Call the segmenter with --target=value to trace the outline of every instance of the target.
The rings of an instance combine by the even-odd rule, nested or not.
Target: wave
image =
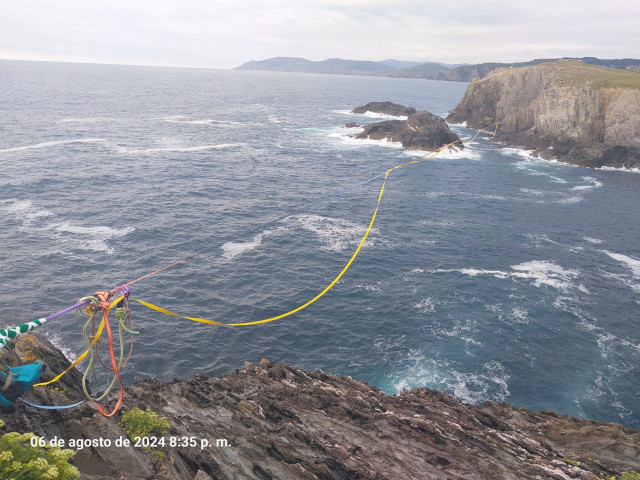
[[[230,241],[225,243],[220,247],[223,251],[223,260],[230,260],[244,253],[254,250],[260,246],[264,237],[270,234],[270,229],[253,237],[253,239],[247,242],[232,242]]]
[[[81,123],[86,124],[99,123],[116,121],[118,119],[111,117],[96,117],[76,118],[73,117],[69,118],[63,118],[58,120],[59,123]]]
[[[492,361],[480,365],[476,372],[460,371],[445,360],[437,360],[413,350],[409,353],[409,364],[402,373],[396,375],[393,385],[397,393],[410,388],[428,387],[452,392],[455,397],[467,403],[479,404],[488,401],[505,401],[510,395],[508,384],[510,377],[505,368],[499,361]]]
[[[31,200],[24,200],[10,199],[0,203],[0,211],[11,216],[21,224],[22,228],[29,232],[42,234],[62,243],[60,247],[43,253],[47,255],[53,252],[60,253],[68,253],[69,249],[74,249],[113,253],[113,250],[106,241],[123,237],[136,230],[132,227],[116,228],[105,226],[95,226],[87,227],[67,222],[55,222],[56,213],[35,206]]]
[[[5,213],[12,214],[15,218],[23,223],[30,223],[37,220],[39,221],[43,218],[49,217],[55,215],[51,211],[44,209],[40,209],[34,206],[31,200],[22,200],[10,199],[1,202],[5,205],[2,209]]]
[[[594,244],[602,244],[603,242],[602,240],[590,237],[586,237],[586,235],[583,239],[588,242]]]
[[[251,122],[241,122],[229,120],[223,120],[208,118],[192,119],[188,119],[183,115],[175,115],[173,116],[159,117],[155,120],[161,120],[168,123],[192,125],[213,125],[228,128],[250,126],[261,126],[263,123]]]
[[[596,170],[611,171],[621,172],[632,173],[636,173],[636,174],[640,173],[640,168],[620,168],[605,166],[601,167],[597,167]]]
[[[626,266],[632,273],[635,278],[640,279],[640,259],[633,258],[626,255],[616,253],[605,250],[600,250],[606,254],[610,257]]]
[[[564,292],[568,292],[571,288],[576,288],[572,280],[580,276],[580,271],[573,269],[566,269],[552,262],[546,261],[531,261],[509,267],[515,271],[512,276],[517,278],[534,279],[533,285],[537,287],[545,285],[555,288]],[[589,293],[583,285],[577,285],[578,289],[584,293]]]
[[[396,116],[392,115],[373,112],[358,113],[354,113],[350,110],[333,110],[333,113],[337,113],[343,115],[353,115],[361,117],[379,119],[407,120],[409,116]]]
[[[132,227],[127,227],[119,229],[107,226],[98,226],[86,227],[69,223],[57,223],[44,227],[54,231],[59,235],[61,240],[70,244],[71,248],[113,254],[113,248],[108,245],[107,241],[112,239],[124,237],[136,229]]]
[[[323,244],[322,248],[329,251],[342,252],[346,249],[357,246],[365,232],[367,227],[346,220],[315,215],[296,215],[288,218],[286,221],[315,234]],[[372,229],[368,238],[365,245],[372,245],[376,229]]]
[[[430,297],[428,297],[413,305],[414,308],[424,313],[430,313],[435,311],[435,304],[434,300]]]
[[[98,138],[87,138],[83,139],[72,139],[52,141],[39,143],[37,144],[0,149],[0,153],[6,153],[15,152],[33,149],[39,149],[53,147],[70,144],[87,143],[97,143],[104,142],[106,139]]]
[[[186,147],[162,147],[142,149],[133,149],[120,146],[116,147],[117,153],[126,154],[148,154],[170,152],[182,153],[203,151],[217,149],[225,149],[243,146],[243,143],[227,143],[223,144],[206,145]]]
[[[353,147],[374,146],[397,149],[403,149],[402,142],[393,142],[387,139],[376,140],[368,138],[364,139],[356,138],[354,136],[364,130],[358,127],[348,129],[343,127],[340,131],[334,131],[328,134],[328,137],[337,139],[344,145]]]
[[[580,271],[573,269],[566,269],[550,261],[531,261],[511,266],[511,271],[470,268],[454,269],[439,269],[430,271],[430,273],[460,273],[472,277],[483,275],[487,275],[502,279],[514,278],[519,279],[528,279],[533,280],[532,285],[539,288],[544,285],[554,288],[563,292],[576,289],[584,293],[590,293],[582,284],[577,285],[572,281],[580,276]]]
[[[473,149],[466,145],[464,149],[456,148],[447,148],[435,153],[431,151],[408,149],[405,150],[405,155],[416,157],[422,157],[429,160],[434,160],[443,159],[450,160],[457,159],[478,160],[482,160],[482,154],[477,150]]]
[[[590,183],[590,185],[581,185],[572,187],[570,190],[575,191],[586,191],[601,187],[604,185],[593,177],[583,177],[583,180]]]

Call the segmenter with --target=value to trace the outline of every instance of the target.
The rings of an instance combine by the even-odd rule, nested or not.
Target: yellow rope
[[[328,292],[340,279],[349,268],[362,248],[374,224],[380,205],[387,178],[392,171],[411,164],[415,164],[425,160],[433,158],[446,148],[460,142],[460,139],[439,148],[423,160],[415,160],[403,163],[395,166],[386,171],[381,189],[380,190],[376,206],[367,229],[366,230],[355,251],[347,263],[337,276],[323,290],[310,300],[294,309],[282,314],[264,319],[250,322],[234,323],[224,323],[206,319],[181,315],[145,301],[131,297],[135,301],[151,309],[165,314],[182,318],[201,323],[225,326],[245,326],[261,324],[271,322],[291,315],[300,311],[314,303]],[[466,144],[470,143],[480,134],[481,130],[470,140],[462,143]]]

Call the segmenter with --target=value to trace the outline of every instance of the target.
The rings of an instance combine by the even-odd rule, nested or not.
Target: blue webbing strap
[[[29,402],[25,400],[21,397],[17,397],[26,404],[36,408],[48,410],[69,409],[80,405],[85,402],[84,401],[84,400],[76,403],[74,404],[59,406],[51,406],[37,405]]]

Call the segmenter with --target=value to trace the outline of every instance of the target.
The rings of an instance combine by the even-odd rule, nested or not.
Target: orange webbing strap
[[[97,343],[101,337],[101,335],[105,326],[105,322],[104,317],[99,326],[99,327],[88,349],[83,352],[76,360],[72,362],[68,368],[63,372],[58,375],[50,381],[38,383],[33,386],[44,386],[48,385],[57,381],[69,371],[75,367],[83,361],[90,352],[90,351]],[[114,307],[124,299],[124,297],[119,297],[109,304],[107,311]]]
[[[107,299],[108,307],[103,310],[103,321],[106,328],[108,340],[109,352],[112,366],[116,378],[120,386],[120,392],[119,397],[111,413],[107,413],[97,401],[96,405],[101,414],[102,414],[106,417],[112,417],[119,409],[123,399],[124,391],[122,383],[119,375],[118,364],[116,361],[113,346],[113,337],[108,318],[109,304]],[[103,294],[106,293],[108,296],[108,292],[99,292]],[[100,297],[98,297],[101,301],[101,306],[103,301]]]

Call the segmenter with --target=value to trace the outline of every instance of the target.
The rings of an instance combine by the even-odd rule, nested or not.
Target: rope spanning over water
[[[312,206],[320,203],[327,198],[332,198],[359,186],[363,185],[383,176],[384,178],[379,194],[375,209],[368,226],[355,251],[338,275],[319,293],[314,297],[305,303],[291,310],[279,315],[255,321],[235,323],[224,323],[202,318],[181,315],[164,308],[136,298],[132,297],[132,299],[146,307],[164,314],[170,315],[201,323],[231,327],[242,326],[247,326],[267,323],[287,317],[304,309],[314,303],[327,293],[336,284],[349,268],[359,253],[367,238],[372,228],[379,210],[387,179],[391,172],[409,165],[416,164],[434,158],[446,148],[453,147],[456,143],[467,144],[471,143],[479,136],[481,132],[487,132],[483,129],[478,131],[470,140],[464,142],[459,139],[448,144],[442,146],[423,159],[419,160],[414,160],[397,165],[387,170],[385,173],[377,175],[365,181],[338,192],[283,217],[280,220]],[[498,122],[490,127],[495,126],[497,132]]]
[[[290,316],[310,306],[330,291],[348,270],[361,250],[375,222],[381,203],[387,179],[393,171],[434,158],[447,148],[453,147],[458,143],[463,145],[472,143],[482,132],[488,133],[487,128],[495,128],[493,135],[497,133],[498,127],[508,118],[477,131],[471,139],[466,141],[456,140],[437,149],[423,159],[409,161],[395,166],[382,173],[327,196],[267,223],[275,223],[329,200],[382,177],[383,181],[370,222],[356,249],[346,264],[338,274],[322,291],[306,302],[291,310],[276,316],[254,321],[234,323],[225,323],[202,318],[181,315],[164,308],[130,296],[130,285],[159,273],[187,261],[189,257],[174,262],[109,291],[97,292],[92,296],[82,298],[74,304],[46,317],[0,331],[0,350],[10,341],[20,335],[26,333],[48,321],[76,310],[76,318],[86,317],[83,335],[88,348],[64,371],[49,381],[38,383],[33,386],[44,386],[54,383],[79,364],[89,355],[89,362],[83,376],[82,385],[87,400],[96,402],[97,409],[106,417],[113,416],[121,406],[124,391],[119,372],[124,367],[131,356],[133,345],[133,337],[128,356],[124,360],[124,333],[138,334],[131,329],[131,315],[127,301],[131,299],[148,308],[161,313],[201,323],[231,327],[256,325],[267,323]],[[113,377],[108,387],[99,397],[95,398],[90,395],[86,386],[87,377],[90,371],[95,374],[95,357],[105,368],[113,370]],[[113,336],[108,315],[110,310],[122,303],[115,311],[119,326],[118,331],[120,352],[118,361],[116,361],[113,343]],[[120,388],[119,397],[111,412],[107,413],[98,402],[104,399],[118,382]],[[104,364],[99,356],[97,346],[104,330],[106,330],[111,368]],[[20,398],[26,404],[41,409],[68,409],[79,405],[83,402],[62,406],[46,406],[34,404]],[[96,329],[95,316],[101,310],[102,318]],[[510,116],[517,116],[521,111]]]

